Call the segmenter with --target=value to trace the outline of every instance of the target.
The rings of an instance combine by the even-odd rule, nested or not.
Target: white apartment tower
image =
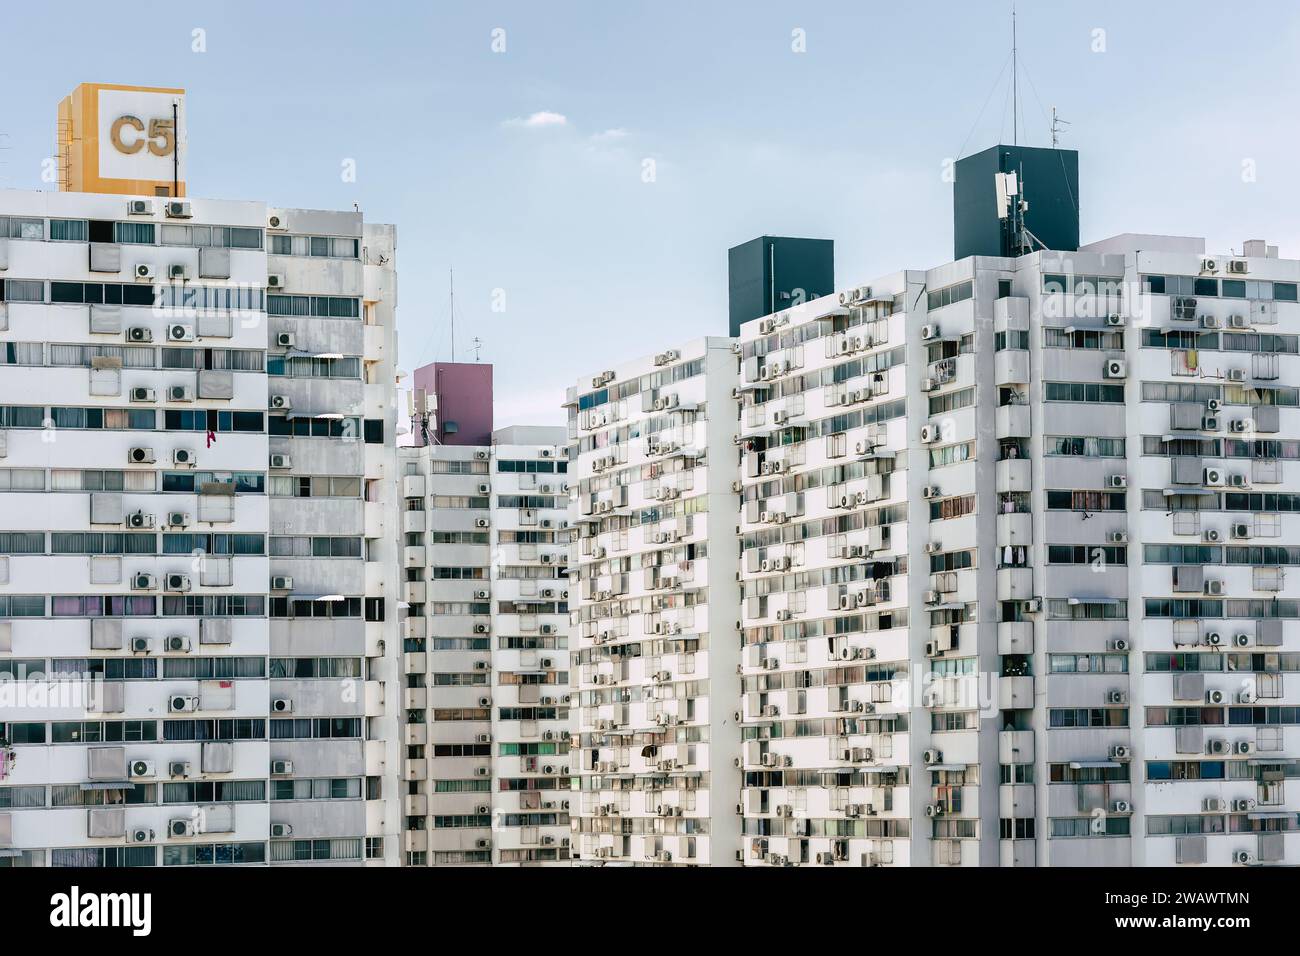
[[[570,476],[575,540],[569,563],[574,627],[572,672],[577,716],[570,765],[576,781],[570,807],[573,857],[581,862],[650,865],[735,865],[740,848],[740,767],[738,599],[735,389],[737,360],[730,339],[707,338],[584,378],[568,391]]]
[[[158,175],[114,167],[101,192],[4,192],[0,200],[0,664],[10,701],[0,716],[0,863],[19,866],[136,866],[267,864],[376,865],[398,861],[397,606],[396,478],[394,229],[366,223],[360,213],[271,208],[261,202],[190,199]],[[97,105],[134,118],[173,110],[171,93],[116,88]]]
[[[687,678],[662,627],[701,632],[687,702],[710,722],[704,822],[745,865],[1030,866],[1280,865],[1300,861],[1294,830],[1296,729],[1299,594],[1286,572],[1300,557],[1296,508],[1300,341],[1300,263],[1255,240],[1230,255],[1207,253],[1203,239],[1125,234],[1068,251],[969,257],[934,269],[900,272],[742,324],[739,339],[709,341],[584,380],[569,396],[579,550],[574,560],[578,716],[575,856],[591,861],[688,861],[674,842],[673,796],[692,787],[690,764],[658,764],[673,742],[702,738],[652,710]],[[666,541],[660,501],[705,468],[709,476],[668,501],[708,495],[692,512],[696,583],[707,559],[709,593],[694,602]],[[695,620],[661,622],[672,606],[694,607]],[[738,543],[740,592],[729,586]]]
[[[483,865],[567,865],[569,859],[570,743],[568,528],[569,479],[564,428],[517,426],[495,430],[484,445],[437,444],[400,449],[403,512],[401,526],[406,614],[403,623],[404,863],[414,866]]]

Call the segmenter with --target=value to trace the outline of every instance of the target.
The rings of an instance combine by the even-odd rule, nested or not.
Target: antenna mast
[[[1016,15],[1015,4],[1013,0],[1012,7],[1012,27],[1013,39],[1012,58],[1013,80],[1012,86],[1013,98],[1013,145],[1018,145],[1018,75],[1017,52],[1016,23]]]
[[[449,312],[451,328],[451,362],[456,362],[455,331],[454,294],[454,269],[449,267]]]
[[[1051,144],[1053,149],[1059,148],[1059,135],[1062,130],[1060,129],[1061,125],[1072,125],[1068,122],[1058,117],[1056,106],[1052,106],[1051,130]]]

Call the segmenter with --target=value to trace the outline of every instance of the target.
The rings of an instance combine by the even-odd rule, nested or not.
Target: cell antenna
[[[1063,125],[1067,126],[1072,124],[1059,117],[1055,106],[1053,106],[1052,111],[1050,133],[1051,131],[1051,145],[1053,149],[1059,148],[1059,134],[1063,131],[1059,128]]]

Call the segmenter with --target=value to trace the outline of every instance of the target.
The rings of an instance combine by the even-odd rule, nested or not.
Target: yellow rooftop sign
[[[58,105],[59,184],[62,191],[106,193],[146,196],[185,196],[185,106],[183,89],[139,87],[108,84],[83,83]]]

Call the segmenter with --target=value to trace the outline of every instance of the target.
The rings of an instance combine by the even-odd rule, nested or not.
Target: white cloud
[[[507,121],[505,125],[532,129],[550,127],[562,127],[568,124],[567,118],[562,114],[551,111],[537,111],[524,118],[515,118]]]
[[[628,131],[623,128],[612,128],[599,133],[594,134],[589,138],[594,142],[602,142],[606,141],[619,140],[627,137]]]

